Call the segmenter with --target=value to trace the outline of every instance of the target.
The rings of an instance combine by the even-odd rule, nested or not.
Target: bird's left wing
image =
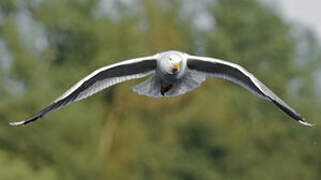
[[[294,110],[281,99],[267,87],[252,74],[242,67],[236,64],[221,60],[213,58],[193,56],[187,55],[187,66],[189,69],[204,73],[213,77],[222,78],[233,82],[247,89],[258,96],[273,102],[275,104],[283,111],[291,117],[301,123],[308,126],[313,126],[304,120],[301,115]]]
[[[157,55],[153,55],[155,56],[151,56],[134,59],[124,61],[103,67],[93,72],[81,80],[73,86],[62,95],[49,105],[38,113],[25,121],[15,122],[9,124],[15,126],[21,125],[25,125],[38,119],[42,117],[52,111],[57,110],[73,102],[78,101],[113,85],[129,80],[144,77],[154,72],[156,67],[157,62]]]

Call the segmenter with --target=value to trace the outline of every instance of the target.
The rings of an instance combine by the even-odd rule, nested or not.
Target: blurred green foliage
[[[312,128],[303,127],[268,102],[262,100],[234,84],[218,79],[209,79],[199,88],[181,97],[157,99],[139,96],[130,91],[129,87],[142,81],[138,80],[124,83],[106,90],[88,99],[51,114],[33,124],[20,128],[9,127],[7,122],[22,120],[41,109],[82,77],[101,66],[122,60],[151,54],[170,49],[182,50],[189,53],[226,59],[240,64],[256,75],[272,89],[313,123],[320,123],[320,92],[316,90],[314,74],[320,70],[321,65],[319,47],[313,35],[307,31],[292,33],[293,26],[285,23],[277,11],[254,0],[234,0],[200,1],[206,8],[211,19],[204,23],[215,23],[208,29],[199,29],[194,22],[200,20],[186,15],[186,4],[196,2],[179,0],[175,1],[147,0],[119,1],[104,0],[108,7],[104,14],[99,10],[104,4],[98,0],[81,0],[22,1],[1,0],[0,5],[0,38],[4,43],[12,57],[12,63],[9,72],[0,67],[0,177],[5,180],[24,179],[40,180],[63,179],[74,180],[97,179],[245,179],[319,179],[321,175],[321,130],[319,126]],[[40,51],[33,51],[26,39],[29,35],[21,33],[21,20],[25,16],[31,18],[43,30],[48,43],[39,44]]]

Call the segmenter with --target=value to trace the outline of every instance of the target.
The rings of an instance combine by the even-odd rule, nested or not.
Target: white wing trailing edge
[[[296,120],[300,123],[307,126],[313,126],[313,125],[305,121],[304,118],[281,99],[267,87],[253,75],[245,69],[239,65],[225,61],[213,58],[193,56],[188,56],[187,65],[188,68],[208,75],[213,77],[222,78],[233,82],[245,88],[253,93],[258,96],[273,102],[275,104],[283,111],[291,117]]]
[[[38,113],[25,121],[15,122],[10,123],[10,125],[15,126],[25,125],[38,119],[51,112],[59,109],[73,102],[75,102],[88,97],[102,90],[111,86],[128,80],[140,78],[144,77],[155,72],[155,70],[157,63],[157,55],[153,55],[155,56],[151,56],[128,60],[117,63],[100,68],[90,74],[81,80],[73,86],[62,95],[49,105]]]

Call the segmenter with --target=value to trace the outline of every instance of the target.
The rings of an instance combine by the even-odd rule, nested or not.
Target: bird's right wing
[[[187,59],[187,65],[189,69],[197,71],[211,76],[225,79],[233,82],[247,89],[253,93],[263,98],[273,102],[275,104],[283,111],[294,119],[303,124],[309,126],[313,126],[304,120],[301,115],[294,110],[260,81],[253,75],[245,69],[239,65],[229,62],[213,58],[205,57],[192,56],[188,55]]]
[[[93,72],[81,80],[68,90],[62,95],[49,105],[38,113],[25,121],[15,122],[9,124],[15,126],[21,125],[25,125],[38,119],[42,117],[52,111],[57,110],[73,102],[78,101],[92,95],[97,92],[116,84],[129,80],[144,77],[154,72],[157,64],[157,55],[128,60],[117,63],[103,67]]]

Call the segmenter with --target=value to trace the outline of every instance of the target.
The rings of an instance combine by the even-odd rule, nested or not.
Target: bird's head
[[[163,71],[164,71],[168,74],[177,74],[181,72],[182,68],[182,66],[183,58],[177,54],[173,53],[169,53],[162,57],[161,63],[162,65]]]

